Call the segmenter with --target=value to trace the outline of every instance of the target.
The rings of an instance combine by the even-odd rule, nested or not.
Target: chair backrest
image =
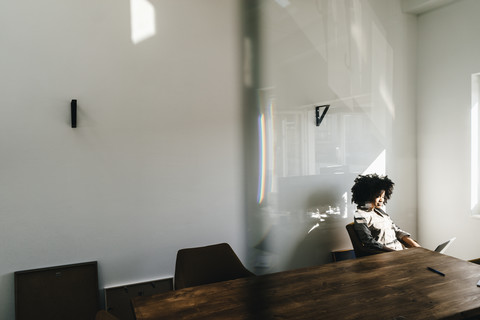
[[[189,287],[246,277],[255,275],[244,267],[242,263],[228,243],[221,243],[213,245],[202,247],[180,249],[177,253],[174,280],[174,286],[176,290]]]
[[[368,248],[364,246],[354,228],[354,224],[353,222],[346,225],[346,228],[350,238],[355,254],[356,257],[361,257],[376,254],[382,253],[383,251]]]

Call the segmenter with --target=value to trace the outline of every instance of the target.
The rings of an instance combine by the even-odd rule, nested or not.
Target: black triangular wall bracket
[[[316,106],[315,108],[315,112],[316,126],[320,126],[320,125],[324,118],[330,106],[331,105],[324,105],[320,106]],[[324,109],[321,115],[320,114],[320,108],[324,108]]]

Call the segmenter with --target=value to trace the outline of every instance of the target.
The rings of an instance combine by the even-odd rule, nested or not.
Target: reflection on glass
[[[258,141],[259,149],[259,171],[258,192],[257,201],[260,205],[264,201],[265,193],[271,193],[273,190],[273,181],[272,181],[275,163],[273,153],[273,148],[274,144],[273,139],[274,125],[272,117],[273,109],[273,99],[267,99],[265,110],[259,117],[258,121],[259,143]]]
[[[258,274],[330,262],[331,251],[351,247],[345,225],[351,221],[354,209],[350,199],[350,190],[356,175],[366,173],[386,174],[386,157],[395,115],[393,83],[393,51],[385,35],[385,30],[368,1],[317,0],[313,1],[291,0],[287,1],[259,1],[252,10],[259,10],[261,43],[251,44],[261,48],[260,70],[261,85],[258,89],[258,134],[259,162],[257,199],[258,211],[251,214],[249,229],[256,258],[254,263]],[[316,127],[315,106],[330,105],[328,113],[320,125]]]
[[[262,203],[265,194],[266,164],[266,145],[265,120],[265,116],[263,113],[259,118],[258,122],[259,130],[258,128],[259,134],[259,161],[260,159],[259,168],[259,179],[258,204]]]

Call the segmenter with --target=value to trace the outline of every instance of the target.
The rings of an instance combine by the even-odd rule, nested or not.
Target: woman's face
[[[383,189],[378,196],[374,199],[373,204],[374,208],[380,208],[382,207],[384,203],[385,192]]]

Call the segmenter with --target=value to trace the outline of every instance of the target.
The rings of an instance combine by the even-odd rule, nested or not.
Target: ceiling
[[[426,12],[430,11],[459,0],[402,0],[402,8],[405,13],[416,14],[422,14]]]

